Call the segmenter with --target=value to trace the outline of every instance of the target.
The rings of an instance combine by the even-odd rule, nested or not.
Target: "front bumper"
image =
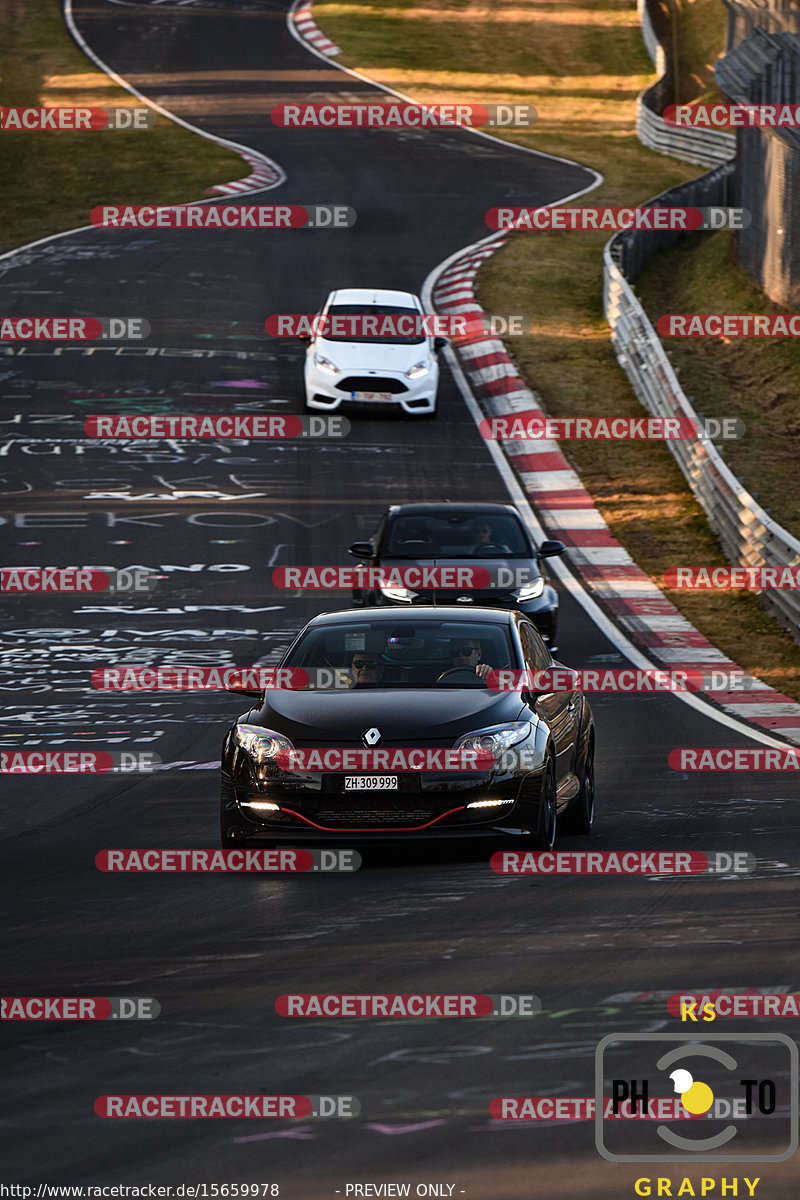
[[[322,371],[311,361],[307,361],[305,369],[305,383],[306,403],[308,408],[324,411],[335,411],[345,405],[349,408],[376,411],[400,410],[410,415],[423,415],[435,412],[438,383],[438,370],[434,369],[427,375],[417,380],[408,379],[404,374],[387,371],[373,378],[365,377],[355,380],[361,384],[356,392],[382,392],[387,386],[390,390],[391,399],[353,400],[354,389],[348,385],[354,381],[354,372],[345,370],[335,376]]]
[[[330,843],[332,837],[345,836],[349,841],[410,840],[503,837],[529,834],[537,828],[541,778],[538,773],[494,779],[487,773],[471,773],[469,777],[441,772],[400,775],[398,791],[344,791],[342,774],[303,773],[302,779],[284,781],[286,773],[277,771],[273,780],[256,782],[251,771],[241,764],[235,778],[223,771],[223,805],[226,823],[235,839],[295,842],[299,839]],[[254,803],[277,804],[278,810],[265,811],[250,806]],[[488,807],[467,807],[489,801],[501,801]]]

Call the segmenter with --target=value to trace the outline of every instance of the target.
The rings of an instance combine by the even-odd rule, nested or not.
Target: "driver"
[[[484,679],[492,669],[490,665],[482,661],[482,646],[475,638],[451,639],[449,650],[451,661],[450,670],[456,669],[473,670],[478,677]]]
[[[352,657],[350,670],[354,688],[361,685],[374,685],[382,682],[384,675],[384,663],[378,654],[365,651],[355,651]]]
[[[488,520],[479,518],[473,523],[471,531],[475,543],[471,546],[469,553],[476,554],[489,548],[493,550],[505,553],[510,553],[510,549],[507,545],[496,540],[494,529]]]

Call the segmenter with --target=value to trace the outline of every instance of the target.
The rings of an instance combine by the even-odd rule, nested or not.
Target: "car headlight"
[[[530,722],[515,722],[507,724],[489,727],[471,732],[461,737],[455,744],[456,749],[480,750],[492,752],[496,759],[511,747],[526,739],[530,735],[532,727]]]
[[[241,723],[237,723],[234,733],[234,739],[256,763],[260,764],[273,759],[281,752],[292,752],[294,748],[290,740],[276,732],[259,726]]]
[[[516,600],[521,601],[525,601],[537,598],[543,593],[544,587],[544,578],[540,576],[539,578],[515,590],[511,593]]]
[[[415,379],[423,377],[430,373],[430,367],[428,363],[424,361],[421,361],[410,367],[405,373],[406,377],[410,379]]]
[[[321,371],[335,375],[339,373],[339,368],[329,358],[317,352],[314,355],[314,363]]]
[[[417,593],[406,588],[400,587],[381,587],[380,590],[383,596],[393,602],[408,603],[412,602]]]

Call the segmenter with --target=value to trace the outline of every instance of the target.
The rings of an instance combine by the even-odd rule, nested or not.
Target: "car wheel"
[[[590,744],[582,774],[580,790],[574,803],[562,818],[562,830],[566,833],[572,835],[585,835],[591,832],[594,818],[595,806],[594,745]]]
[[[557,812],[557,792],[555,767],[552,757],[548,757],[542,780],[537,833],[532,838],[533,847],[537,850],[551,850],[555,842],[556,836]]]

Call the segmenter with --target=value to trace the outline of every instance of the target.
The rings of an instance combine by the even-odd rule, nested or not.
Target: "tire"
[[[555,844],[557,819],[557,794],[555,766],[552,757],[548,757],[546,766],[542,781],[539,816],[537,832],[531,837],[531,844],[535,850],[551,850]]]
[[[588,835],[591,831],[594,819],[595,805],[594,743],[590,743],[582,774],[580,790],[574,803],[562,818],[562,831],[570,835]]]

